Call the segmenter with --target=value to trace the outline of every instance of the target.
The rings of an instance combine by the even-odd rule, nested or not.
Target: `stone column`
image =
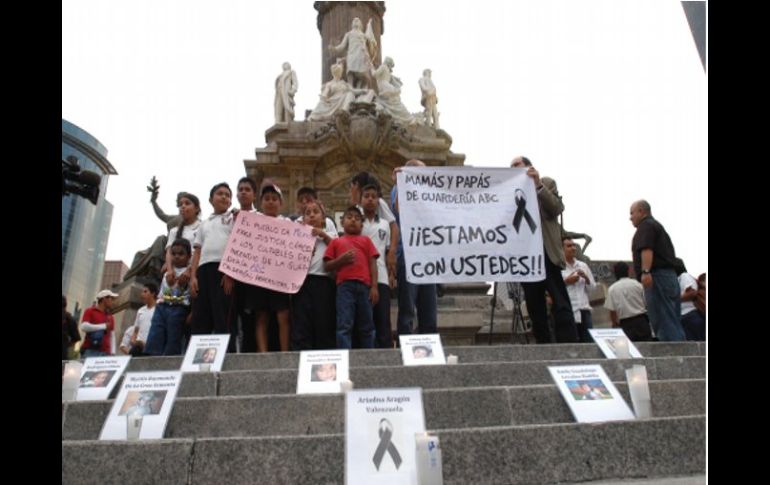
[[[329,44],[337,45],[351,28],[351,22],[355,17],[359,17],[365,30],[369,18],[373,19],[372,24],[378,46],[377,55],[373,60],[375,67],[381,65],[382,51],[381,36],[384,31],[383,17],[385,10],[385,1],[366,2],[352,1],[354,2],[316,1],[313,7],[318,11],[317,24],[321,37],[322,77],[322,84],[331,80],[330,68],[335,62],[338,56],[331,54],[328,49]]]

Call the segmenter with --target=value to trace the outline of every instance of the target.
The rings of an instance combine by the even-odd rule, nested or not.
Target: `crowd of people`
[[[232,208],[230,186],[224,182],[213,185],[208,198],[214,213],[201,222],[199,198],[183,191],[177,197],[179,216],[168,235],[160,286],[147,282],[142,291],[143,305],[121,339],[118,352],[130,355],[180,355],[192,334],[231,334],[228,352],[266,352],[269,347],[268,322],[275,321],[280,351],[394,347],[390,316],[391,289],[398,297],[397,334],[437,333],[437,284],[411,284],[406,278],[403,243],[400,232],[399,205],[395,183],[388,199],[383,196],[379,180],[368,172],[360,172],[350,180],[350,205],[344,212],[338,229],[313,187],[302,187],[297,193],[297,213],[287,217],[281,215],[284,202],[282,189],[267,179],[259,189],[253,180],[245,176],[236,183],[238,208]],[[616,282],[609,288],[606,301],[613,327],[622,328],[631,340],[705,340],[705,273],[696,280],[688,274],[663,226],[653,218],[649,202],[640,199],[631,205],[630,219],[636,230],[632,243],[634,280],[627,264],[619,261],[614,268]],[[592,319],[589,294],[598,285],[588,265],[577,258],[577,246],[564,232],[557,218],[565,208],[554,178],[542,177],[527,157],[515,157],[510,166],[524,169],[535,184],[540,212],[546,276],[543,281],[522,284],[536,343],[591,342]],[[308,271],[300,291],[293,295],[236,281],[218,269],[239,212],[257,212],[257,204],[262,215],[309,225],[316,240]],[[79,349],[83,357],[110,355],[115,324],[111,311],[117,294],[105,289],[96,294],[95,305],[85,310],[79,329],[85,334]],[[63,298],[62,323],[62,359],[81,336]],[[404,166],[425,166],[420,160],[409,160]]]

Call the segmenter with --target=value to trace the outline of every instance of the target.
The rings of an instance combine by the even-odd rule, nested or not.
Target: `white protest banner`
[[[123,385],[114,402],[100,434],[99,440],[125,440],[128,436],[128,424],[139,427],[138,439],[158,439],[163,438],[164,431],[182,378],[182,373],[178,371],[160,371],[162,372],[126,373]]]
[[[349,379],[349,350],[322,350],[320,351],[301,351],[300,356],[297,383],[297,394],[326,393],[341,393],[340,383]]]
[[[627,346],[627,350],[631,358],[642,358],[643,356],[626,335],[623,330],[618,328],[612,329],[607,328],[605,329],[589,329],[589,332],[606,357],[609,359],[619,359],[617,346],[621,344]]]
[[[184,372],[215,371],[221,371],[230,338],[230,334],[212,334],[208,335],[193,335],[191,338],[181,366],[180,370]]]
[[[316,239],[312,234],[312,227],[256,213],[240,211],[237,216],[220,264],[219,270],[237,280],[246,283],[285,293],[293,294],[298,292],[307,274]]]
[[[76,400],[80,401],[85,400],[106,400],[130,361],[131,356],[114,356],[110,357],[92,357],[86,358],[82,370]]]
[[[542,233],[536,191],[532,178],[526,175],[526,169],[517,168],[434,167],[405,167],[397,174],[398,196],[402,239],[405,253],[406,277],[409,282],[418,284],[437,283],[503,281],[542,281],[545,277]]]
[[[577,365],[575,366],[549,366],[548,370],[577,421],[582,422],[597,422],[635,419],[634,415],[600,365]]]
[[[353,390],[346,393],[345,483],[349,485],[359,484],[376,485],[395,484],[417,484],[417,478],[415,433],[425,433],[425,423],[421,388],[401,388],[399,389],[379,389]]]
[[[417,334],[413,335],[400,335],[399,339],[403,363],[406,366],[431,365],[445,365],[446,361],[441,340],[439,334]]]

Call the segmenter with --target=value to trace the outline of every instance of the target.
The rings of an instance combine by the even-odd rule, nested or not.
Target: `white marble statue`
[[[348,110],[350,103],[355,100],[365,102],[372,102],[374,97],[374,91],[369,89],[354,89],[346,82],[341,79],[343,70],[343,65],[339,62],[331,66],[331,71],[333,79],[325,84],[319,97],[319,102],[308,117],[309,121],[321,121],[331,119],[335,113],[341,110]]]
[[[371,88],[370,72],[373,67],[372,59],[376,56],[377,43],[374,34],[372,26],[372,21],[370,18],[365,34],[362,30],[362,24],[360,19],[357,17],[352,20],[352,27],[350,31],[346,33],[341,42],[337,46],[329,45],[329,50],[336,55],[346,54],[345,58],[347,73],[347,79],[350,85],[354,88]]]
[[[417,119],[408,111],[401,101],[400,95],[402,83],[399,79],[391,73],[394,66],[394,62],[391,57],[386,57],[383,63],[373,73],[378,89],[378,94],[375,102],[378,108],[390,114],[394,119],[403,123],[412,124],[417,123]]]
[[[296,73],[291,68],[290,63],[286,62],[283,65],[283,71],[277,78],[275,82],[275,97],[274,104],[275,122],[278,123],[293,121],[294,117],[294,96],[298,88],[298,83]]]
[[[439,114],[437,110],[437,105],[438,101],[435,86],[432,81],[430,68],[423,71],[423,76],[419,81],[419,85],[422,92],[421,103],[424,108],[424,118],[426,124],[436,129],[439,129]]]

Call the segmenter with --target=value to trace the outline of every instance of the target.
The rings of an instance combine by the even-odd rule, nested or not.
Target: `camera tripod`
[[[507,282],[505,283],[509,296],[513,302],[511,332],[511,344],[521,343],[528,344],[532,330],[531,323],[525,320],[522,311],[521,307],[523,296],[523,289],[520,283],[516,282]],[[494,319],[497,300],[497,292],[498,282],[493,283],[493,294],[490,302],[491,306],[491,311],[490,328],[488,344],[492,345],[492,335],[494,327]]]

